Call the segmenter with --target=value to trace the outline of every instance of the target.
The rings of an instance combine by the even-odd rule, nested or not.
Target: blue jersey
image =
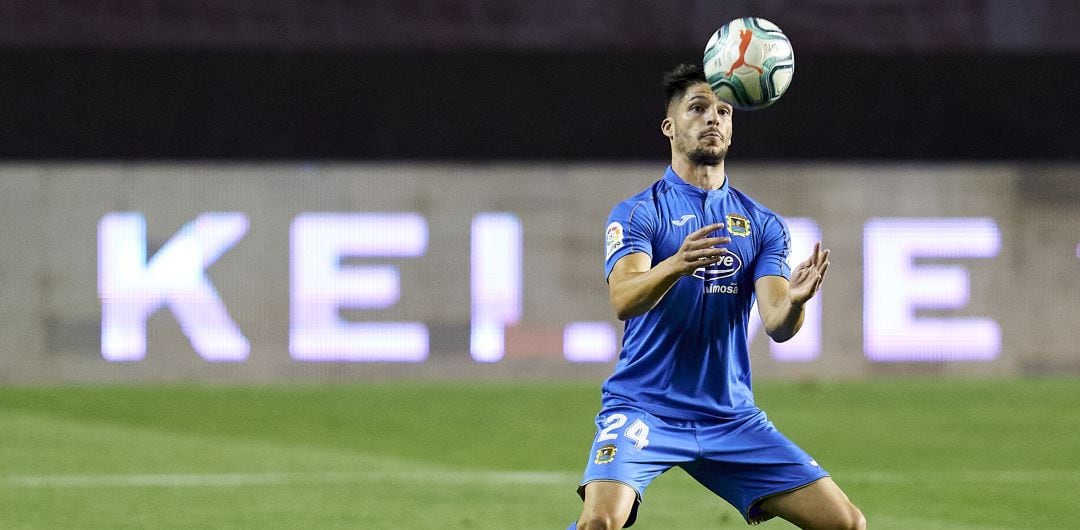
[[[669,166],[664,177],[647,189],[614,207],[606,231],[606,276],[618,260],[631,253],[649,254],[653,266],[676,253],[689,233],[712,223],[724,223],[724,229],[711,235],[731,237],[726,260],[679,279],[652,310],[626,321],[622,350],[614,372],[603,385],[603,407],[630,405],[659,416],[694,421],[729,419],[757,412],[751,386],[751,371],[747,338],[747,320],[754,301],[754,282],[761,277],[771,275],[791,277],[787,259],[791,248],[788,230],[780,217],[725,182],[721,189],[706,191],[686,183]]]

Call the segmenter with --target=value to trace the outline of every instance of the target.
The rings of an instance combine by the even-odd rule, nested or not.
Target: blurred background
[[[727,170],[733,184],[788,219],[797,263],[819,239],[833,251],[829,277],[797,338],[779,346],[768,341],[754,317],[752,354],[759,399],[787,433],[816,456],[879,528],[1053,528],[1080,515],[1061,490],[1080,481],[1076,409],[1080,404],[1080,97],[1080,5],[1070,1],[941,0],[675,1],[521,0],[117,0],[87,1],[0,1],[0,422],[0,488],[12,502],[0,510],[3,526],[563,528],[581,508],[574,492],[591,433],[601,382],[617,359],[622,330],[609,305],[603,272],[604,232],[611,207],[660,178],[671,155],[658,127],[663,117],[662,74],[679,63],[700,61],[708,36],[732,18],[758,15],[780,25],[794,45],[796,69],[790,89],[772,108],[736,114]],[[683,476],[666,477],[639,524],[647,528],[742,527],[741,518]]]
[[[738,115],[728,169],[734,184],[790,220],[799,261],[817,237],[834,250],[832,275],[800,341],[783,347],[754,341],[759,376],[865,377],[881,373],[1050,374],[1080,371],[1080,349],[1071,332],[1080,315],[1080,181],[1078,171],[1080,38],[1070,29],[1080,13],[1074,2],[935,1],[597,2],[433,1],[340,2],[135,1],[89,2],[0,2],[0,183],[2,380],[40,382],[161,379],[264,380],[366,376],[603,376],[616,356],[621,328],[609,308],[602,271],[603,231],[610,207],[659,178],[670,155],[657,127],[663,115],[660,76],[677,63],[699,61],[704,42],[718,26],[739,15],[763,16],[783,27],[797,52],[796,77],[780,104]]]

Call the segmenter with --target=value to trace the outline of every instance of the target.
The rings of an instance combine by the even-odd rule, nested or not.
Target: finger
[[[726,249],[723,245],[730,243],[730,241],[726,238],[712,238],[709,240],[704,240],[693,242],[688,242],[682,246],[681,252],[687,253],[710,249]]]
[[[811,260],[812,259],[808,259],[800,263],[796,267],[795,271],[804,271],[813,269],[815,266]]]
[[[705,259],[719,258],[728,252],[727,249],[721,248],[707,248],[705,249],[695,250],[687,253],[689,258],[694,261],[699,261]]]
[[[723,258],[723,256],[709,256],[711,257],[704,258],[693,263],[698,267],[707,267],[720,262]]]
[[[823,272],[828,266],[830,262],[829,260],[830,250],[826,249],[822,254],[820,263],[819,263],[818,267],[819,272]]]
[[[727,244],[731,243],[731,237],[711,237],[690,242],[691,246],[697,248],[714,247],[712,246]]]
[[[806,278],[805,274],[800,271],[800,272],[792,275],[789,281],[789,288],[795,288],[803,284]]]
[[[802,283],[808,281],[813,273],[814,269],[809,266],[799,268],[795,273],[792,278],[792,283]]]
[[[707,225],[693,232],[688,236],[687,235],[687,240],[694,239],[698,239],[702,238],[708,234],[715,231],[723,228],[725,224],[719,223],[715,223],[713,224]]]

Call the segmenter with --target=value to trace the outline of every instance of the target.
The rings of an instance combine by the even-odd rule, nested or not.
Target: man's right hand
[[[730,237],[706,237],[712,233],[723,228],[724,224],[712,224],[695,231],[687,236],[678,252],[658,263],[656,267],[651,267],[651,256],[643,252],[627,254],[615,263],[608,278],[610,299],[619,319],[624,320],[640,315],[652,309],[672,286],[683,276],[692,275],[695,270],[719,262],[729,250],[715,246],[731,243]]]
[[[692,275],[695,270],[717,263],[729,252],[726,248],[717,248],[717,245],[725,245],[731,242],[731,237],[706,237],[710,234],[724,228],[724,223],[715,223],[703,227],[689,234],[684,240],[678,252],[667,259],[680,275]]]

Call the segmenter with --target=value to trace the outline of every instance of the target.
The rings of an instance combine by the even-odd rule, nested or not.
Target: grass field
[[[204,386],[0,388],[0,528],[100,527],[105,528],[363,528],[562,529],[576,517],[581,505],[574,492],[593,434],[592,419],[598,405],[598,383],[429,383],[411,382],[316,386],[209,387]],[[940,380],[803,383],[762,382],[756,389],[758,401],[778,426],[822,463],[867,515],[871,528],[975,529],[1080,527],[1080,380]],[[650,486],[636,529],[745,528],[739,514],[675,469]],[[773,520],[762,527],[785,528],[787,523]]]

